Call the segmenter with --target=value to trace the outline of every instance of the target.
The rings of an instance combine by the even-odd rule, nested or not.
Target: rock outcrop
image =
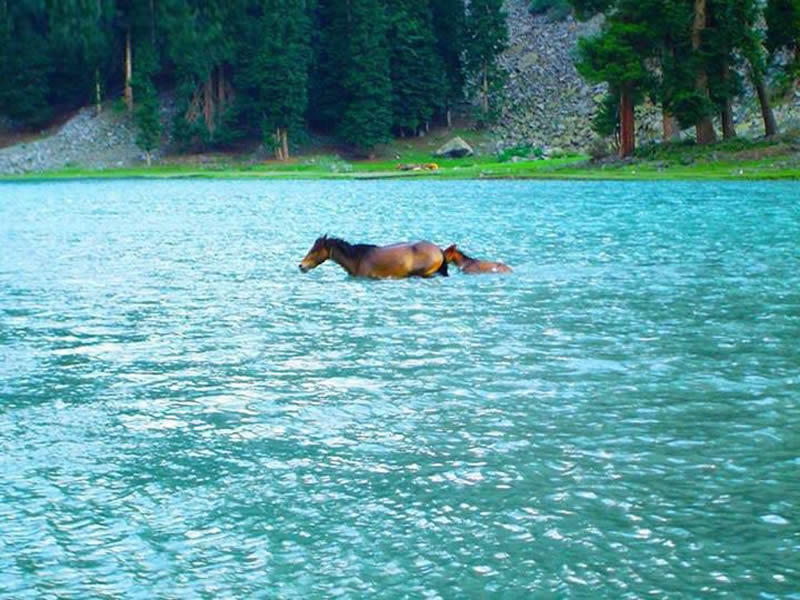
[[[509,76],[504,91],[505,98],[503,114],[495,130],[500,148],[524,145],[547,148],[556,146],[567,149],[582,149],[592,140],[591,120],[604,94],[605,85],[588,85],[575,70],[572,57],[578,38],[596,33],[603,21],[600,17],[581,24],[569,16],[565,21],[552,23],[544,16],[532,16],[528,10],[529,0],[506,0],[505,7],[509,17],[509,47],[499,60]]]
[[[434,156],[439,157],[459,158],[460,157],[471,156],[475,153],[470,145],[459,136],[456,136],[440,147],[434,154]]]
[[[81,110],[73,117],[55,134],[32,142],[28,142],[0,149],[0,174],[18,174],[58,169],[69,167],[106,168],[134,164],[142,160],[142,153],[135,145],[136,130],[132,120],[126,117],[122,118],[109,109],[97,115],[94,108],[87,107]]]

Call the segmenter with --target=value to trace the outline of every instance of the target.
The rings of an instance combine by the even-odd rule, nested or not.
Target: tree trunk
[[[692,47],[696,52],[700,50],[702,31],[705,29],[707,16],[706,11],[706,0],[694,0],[694,19],[692,27]],[[710,116],[706,116],[701,118],[696,124],[696,140],[698,144],[706,144],[716,141],[716,137]],[[709,99],[708,76],[704,66],[700,66],[696,73],[695,88],[704,98]]]
[[[145,151],[146,164],[148,168],[149,167],[151,166],[151,152],[149,151]]]
[[[130,28],[126,32],[125,55],[125,71],[124,94],[124,100],[128,111],[131,112],[133,109],[133,93],[131,84],[132,74],[132,58],[131,37]]]
[[[276,127],[274,134],[274,151],[276,160],[280,161],[284,161],[283,148],[283,141],[282,130],[280,127]]]
[[[225,89],[225,83],[223,67],[221,64],[217,69],[217,88],[218,110],[221,115],[225,109],[226,100]]]
[[[213,72],[209,73],[208,77],[204,84],[203,97],[203,103],[204,119],[206,127],[212,139],[215,128],[213,88]]]
[[[446,117],[447,127],[449,130],[452,126],[452,113],[450,108],[449,107],[446,111]]]
[[[95,69],[95,92],[96,114],[100,116],[102,109],[102,99],[101,92],[100,75],[100,71],[99,67]]]
[[[727,88],[730,75],[730,70],[726,60],[723,60],[721,67],[721,77],[725,91],[726,96],[721,111],[721,120],[724,140],[735,138],[736,134],[733,117],[733,111],[731,98],[729,97]]]
[[[764,123],[765,132],[765,136],[770,137],[778,134],[778,129],[775,117],[768,98],[763,79],[753,73],[754,84],[758,98]]]
[[[620,142],[619,153],[620,157],[624,158],[632,155],[635,148],[634,108],[632,95],[632,91],[625,86],[621,91],[620,96]]]
[[[696,124],[696,142],[699,144],[708,144],[716,142],[716,134],[713,127],[713,124],[710,117],[705,117]]]
[[[283,160],[288,160],[290,155],[289,156],[288,133],[288,128],[282,128],[281,133],[282,144]]]
[[[667,109],[662,109],[662,142],[666,143],[675,139],[678,133],[678,126],[675,118]]]
[[[730,99],[726,99],[720,115],[722,124],[723,139],[728,140],[736,137],[736,133],[733,118],[733,113],[732,104]]]
[[[481,105],[483,116],[486,117],[488,116],[489,108],[489,101],[488,94],[489,96],[488,73],[488,65],[484,65],[483,71],[482,90]]]
[[[155,49],[156,43],[156,34],[155,15],[155,11],[154,0],[150,0],[151,33],[151,41]]]

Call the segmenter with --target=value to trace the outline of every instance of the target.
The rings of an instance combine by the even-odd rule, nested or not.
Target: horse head
[[[451,263],[456,262],[464,256],[458,248],[456,244],[452,244],[443,251],[444,258],[447,263]]]
[[[328,242],[328,235],[326,235],[317,238],[311,248],[298,266],[303,273],[315,268],[330,258],[330,246]]]

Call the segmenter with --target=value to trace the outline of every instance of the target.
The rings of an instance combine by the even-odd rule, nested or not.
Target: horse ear
[[[327,240],[328,238],[328,233],[326,232],[322,237],[322,239]]]

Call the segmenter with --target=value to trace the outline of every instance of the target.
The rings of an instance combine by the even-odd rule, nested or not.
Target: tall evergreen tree
[[[713,101],[718,106],[724,138],[735,137],[733,122],[732,99],[743,92],[743,81],[739,73],[748,72],[760,104],[766,135],[774,135],[778,131],[765,86],[766,59],[762,45],[763,30],[759,25],[762,13],[762,3],[758,0],[709,0],[708,10],[709,14],[708,51],[710,94]]]
[[[310,124],[320,130],[331,131],[337,127],[340,119],[346,108],[347,96],[344,85],[344,77],[350,61],[349,50],[349,4],[342,0],[318,0],[316,9],[313,13],[312,54],[308,118]]]
[[[444,107],[448,128],[451,124],[451,115],[453,107],[463,100],[465,81],[464,65],[462,59],[465,35],[464,31],[465,23],[465,7],[464,0],[436,0],[432,2],[433,16],[433,28],[437,47],[444,69],[445,84],[444,89]]]
[[[771,136],[778,135],[778,126],[769,99],[766,87],[767,58],[764,46],[764,35],[760,27],[756,25],[761,17],[762,5],[755,0],[742,0],[747,7],[745,14],[745,19],[748,23],[742,43],[741,51],[747,63],[747,70],[758,99],[764,123],[765,136]]]
[[[0,92],[0,112],[24,126],[39,126],[47,122],[53,112],[48,102],[49,91],[49,80],[52,70],[47,33],[48,29],[48,17],[41,2],[29,0],[0,0]]]
[[[245,13],[240,0],[227,1],[223,0],[175,0],[171,12],[165,17],[168,34],[167,54],[173,66],[177,87],[177,98],[179,109],[175,123],[176,138],[186,143],[197,143],[212,145],[227,141],[230,132],[225,126],[233,104],[233,92],[231,82],[231,63],[234,53],[234,36],[232,30],[235,15]]]
[[[609,38],[605,42],[592,40],[584,44],[582,61],[586,63],[592,50],[600,53],[593,59],[593,68],[582,67],[587,76],[593,69],[600,75],[605,71],[612,88],[621,93],[620,108],[623,153],[633,151],[625,122],[633,122],[632,110],[625,101],[625,86],[612,83],[610,77],[619,75],[621,67],[627,64],[632,70],[628,76],[633,83],[634,99],[642,99],[647,95],[662,102],[666,134],[671,129],[668,125],[674,115],[685,126],[692,124],[696,125],[698,143],[714,141],[715,136],[711,120],[716,108],[711,95],[711,84],[717,83],[714,99],[722,106],[727,106],[737,88],[730,68],[733,58],[731,43],[726,40],[720,50],[713,48],[714,30],[709,27],[712,0],[571,0],[579,16],[586,16],[601,9],[608,17],[600,36]],[[714,81],[708,76],[714,68],[721,75]],[[615,47],[627,56],[614,56]],[[606,58],[602,58],[603,52],[610,52]],[[659,19],[651,18],[658,13]]]
[[[709,24],[709,0],[693,0],[693,19],[691,29],[691,35],[695,76],[694,96],[690,96],[695,103],[687,108],[693,113],[696,130],[696,141],[700,144],[706,144],[716,141],[716,136],[711,118],[714,109],[711,99],[708,68],[710,66],[708,58],[711,51],[709,44],[709,38],[706,34]]]
[[[661,103],[663,140],[671,140],[678,133],[677,105],[682,93],[686,90],[694,88],[694,74],[690,62],[692,50],[686,26],[691,20],[691,8],[686,2],[669,0],[650,1],[644,8],[646,12],[658,12],[659,20],[645,19],[651,32],[653,45],[649,69],[653,77],[648,95],[656,102]]]
[[[134,104],[132,83],[133,73],[133,45],[138,33],[135,29],[141,30],[142,23],[140,16],[143,5],[135,0],[116,0],[116,13],[115,23],[120,33],[120,37],[123,41],[123,71],[124,75],[123,96],[128,111],[133,112]]]
[[[136,101],[134,116],[138,129],[136,143],[145,153],[147,166],[151,166],[151,159],[152,151],[158,147],[161,130],[159,115],[159,103],[157,91],[153,81],[154,76],[158,70],[158,63],[155,49],[152,43],[141,43],[138,48],[136,59],[136,66],[131,83]]]
[[[741,94],[743,89],[738,67],[741,63],[740,54],[736,50],[741,48],[748,24],[741,13],[745,3],[743,0],[712,0],[709,4],[710,9],[708,43],[709,51],[709,83],[711,100],[716,105],[722,128],[723,138],[727,140],[736,136],[733,118],[733,99]]]
[[[601,34],[596,37],[580,39],[578,50],[579,58],[576,66],[581,74],[591,82],[605,82],[609,84],[610,93],[618,98],[616,105],[619,115],[620,132],[619,149],[620,155],[624,157],[631,155],[635,147],[634,112],[635,105],[640,102],[652,79],[645,65],[650,36],[646,26],[641,23],[626,22],[624,13],[612,14],[607,21]],[[614,101],[607,103],[607,107],[615,105]]]
[[[496,99],[503,87],[505,80],[505,74],[498,64],[498,56],[506,49],[508,42],[508,33],[506,19],[506,14],[503,10],[503,0],[470,0],[466,17],[466,30],[465,51],[467,71],[472,80],[480,101],[480,121],[485,123],[494,119],[499,113],[500,108]]]
[[[107,68],[111,45],[111,20],[113,16],[113,5],[109,0],[62,0],[51,4],[48,10],[48,33],[52,70],[50,85],[52,92],[51,104],[69,108],[83,105],[92,98],[97,102],[97,86],[101,83]]]
[[[383,5],[377,0],[349,0],[348,60],[342,80],[346,101],[337,132],[341,140],[368,154],[372,154],[375,145],[387,141],[392,120],[391,105],[391,84],[389,66],[389,51],[387,45],[387,19]]]
[[[430,0],[396,0],[388,4],[390,23],[388,34],[392,91],[393,126],[400,135],[416,133],[420,127],[428,123],[436,111],[440,111],[444,105],[445,88],[444,71],[441,58],[436,49]]]
[[[306,0],[259,0],[261,11],[257,18],[252,14],[252,26],[247,28],[247,32],[237,54],[235,82],[242,98],[238,103],[238,120],[258,124],[266,144],[274,148],[277,158],[285,160],[289,155],[289,132],[302,129],[307,105],[308,70],[311,56],[310,35],[310,22]]]

